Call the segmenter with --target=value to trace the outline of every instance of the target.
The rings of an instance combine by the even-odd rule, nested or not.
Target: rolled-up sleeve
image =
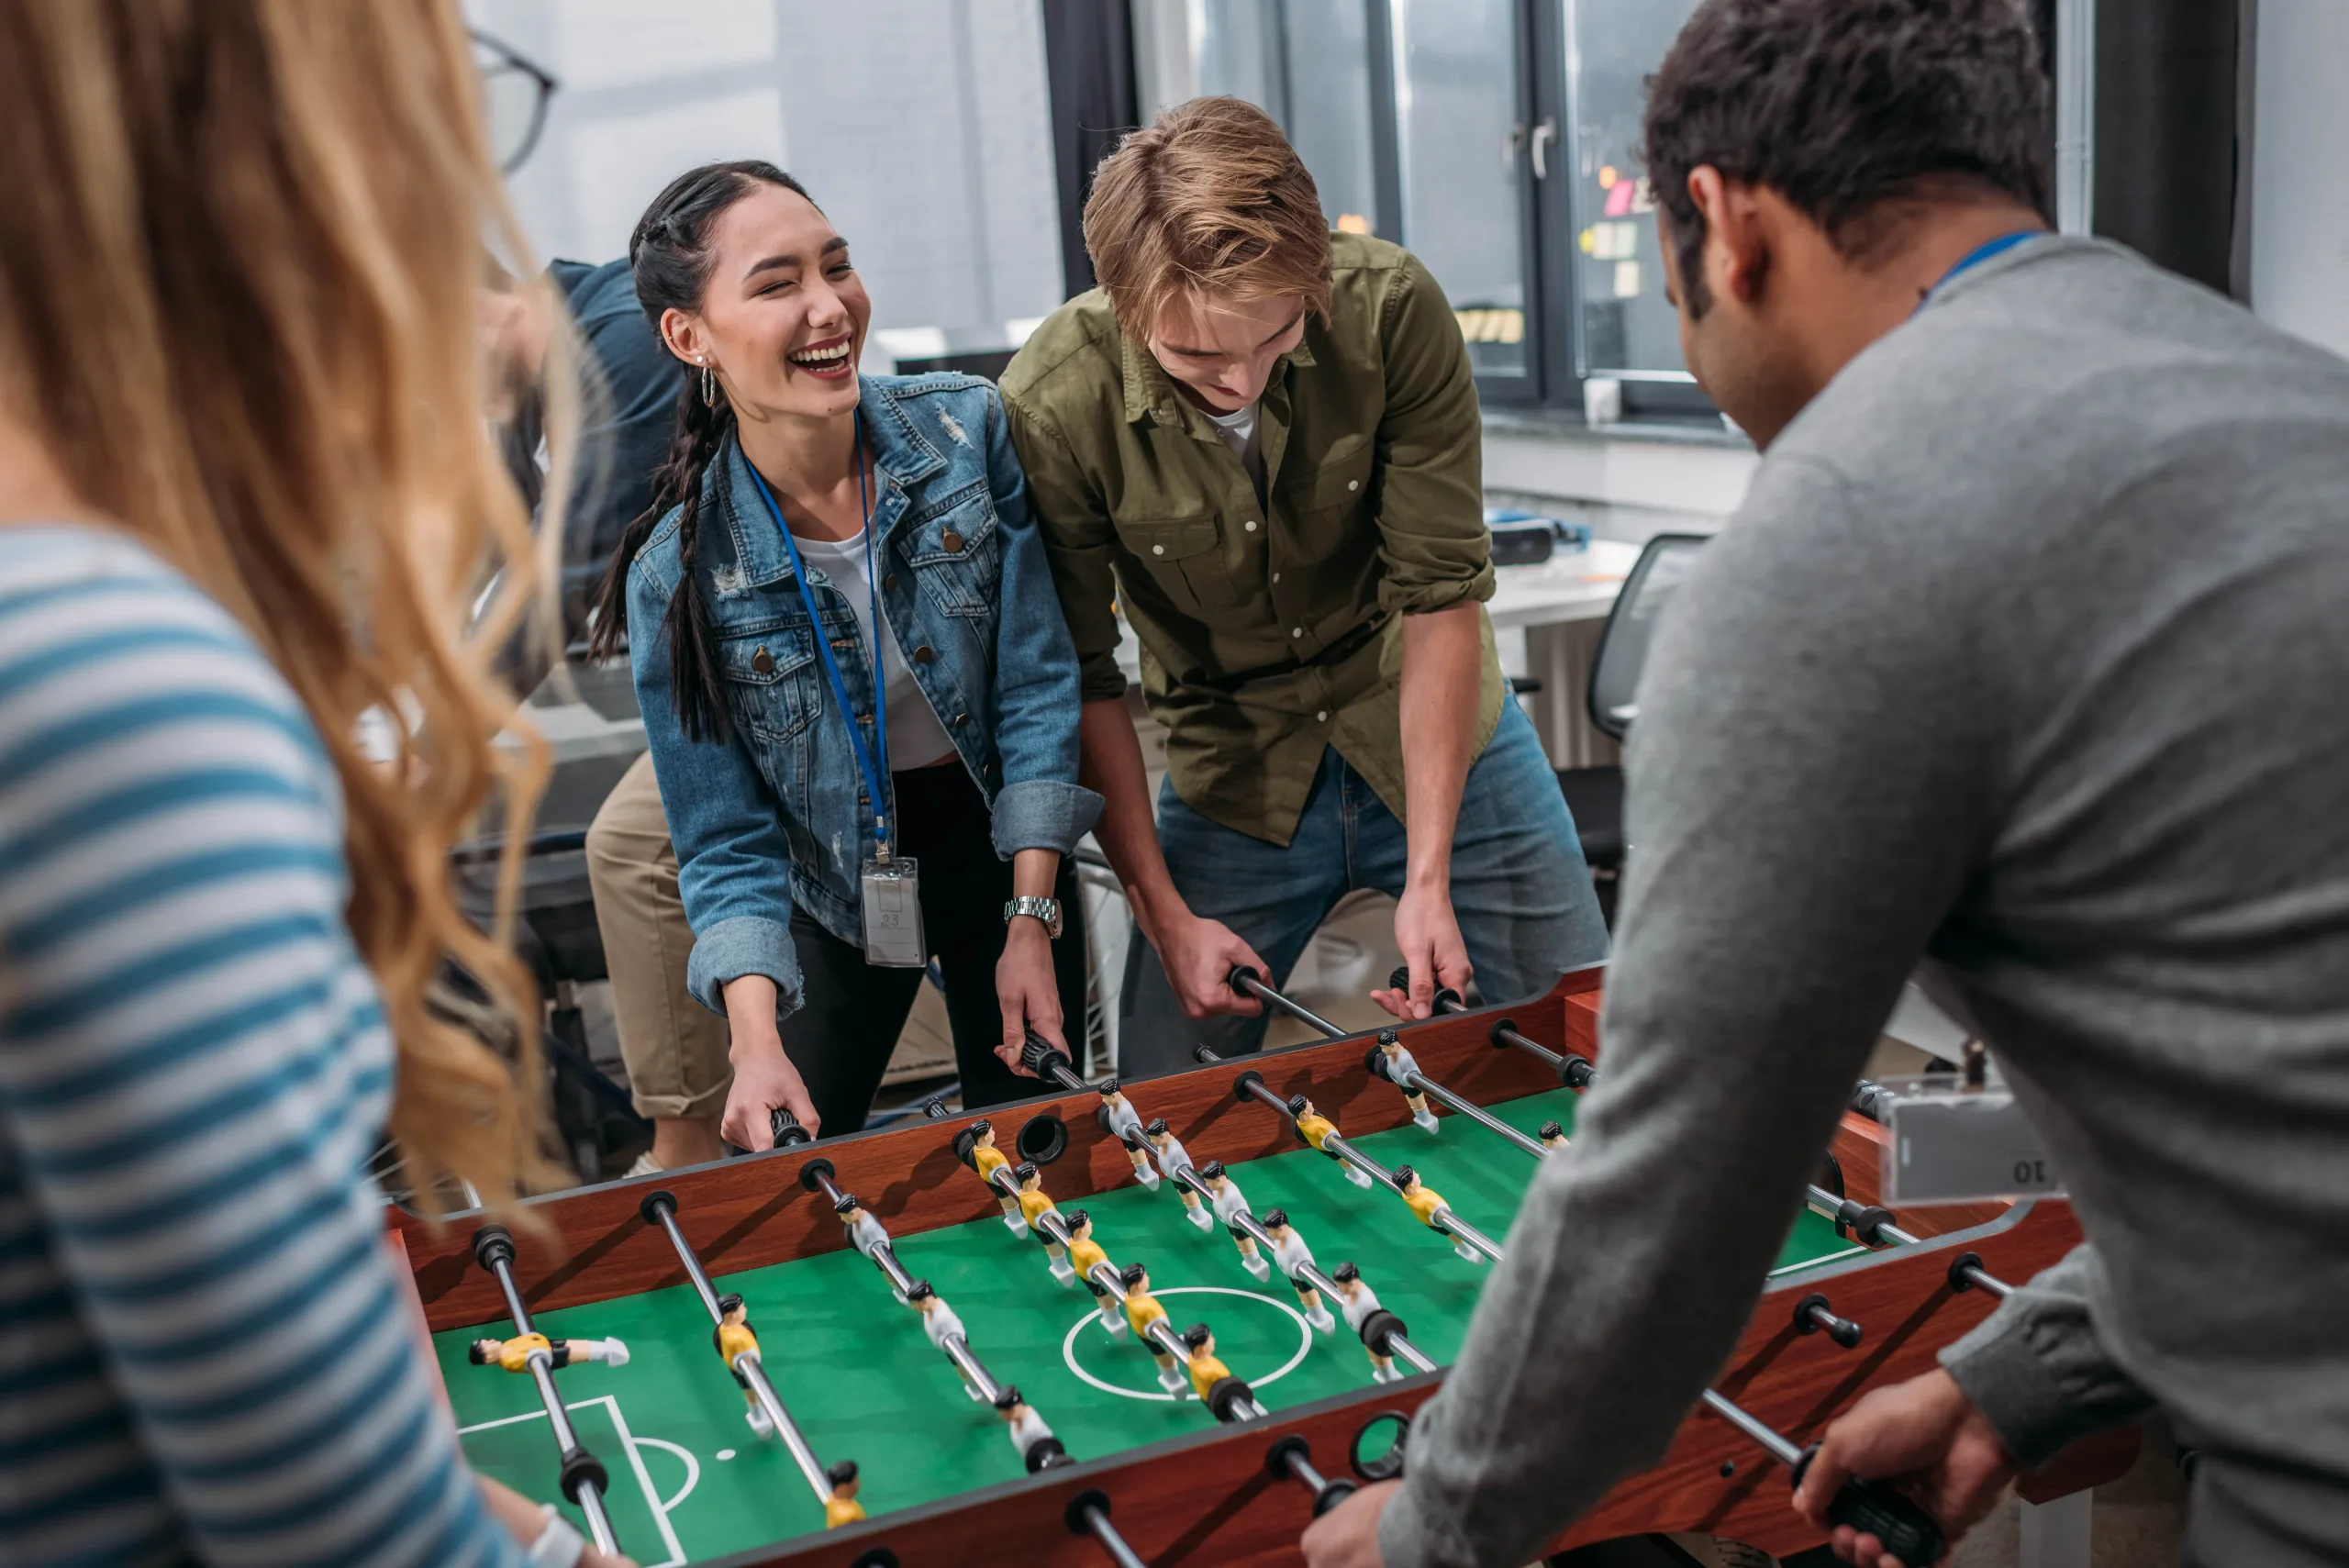
[[[1428,613],[1492,597],[1495,584],[1488,532],[1483,519],[1480,419],[1472,366],[1456,318],[1436,282],[1415,258],[1408,258],[1394,275],[1380,322],[1387,400],[1376,437],[1382,487],[1378,522],[1385,574],[1379,591],[1381,608],[1390,615]]]
[[[1032,407],[1008,395],[1002,399],[1010,438],[1025,477],[1029,506],[1034,516],[1063,614],[1077,656],[1081,701],[1115,700],[1124,696],[1128,682],[1114,655],[1123,631],[1115,610],[1116,586],[1111,554],[1115,536],[1107,507],[1084,473],[1076,455],[1060,431]]]
[[[1103,805],[1100,795],[1078,784],[1080,669],[1054,589],[1023,471],[995,395],[990,394],[987,423],[989,483],[1002,538],[1002,609],[997,617],[995,737],[1004,781],[992,804],[992,839],[996,851],[1006,859],[1024,849],[1048,849],[1067,856],[1098,817]]]
[[[737,733],[722,740],[687,740],[682,730],[673,692],[670,639],[665,624],[672,590],[640,556],[629,575],[628,606],[633,678],[679,869],[679,891],[696,940],[688,963],[688,989],[707,1008],[723,1014],[725,983],[747,974],[763,974],[778,985],[778,1017],[796,1011],[802,999],[801,976],[791,932],[790,855],[775,802]]]

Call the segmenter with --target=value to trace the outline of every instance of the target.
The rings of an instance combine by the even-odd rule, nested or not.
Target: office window
[[[1529,375],[1529,155],[1548,161],[1555,125],[1530,131],[1520,113],[1519,6],[1514,0],[1390,0],[1394,33],[1396,116],[1403,217],[1402,237],[1441,283],[1459,317],[1479,376],[1515,378]]]
[[[1573,132],[1569,196],[1574,250],[1569,259],[1579,311],[1576,359],[1582,373],[1631,379],[1686,380],[1675,312],[1667,301],[1652,190],[1643,177],[1641,152],[1646,78],[1657,68],[1698,0],[1565,0],[1565,83]]]
[[[641,209],[668,179],[699,161],[743,157],[767,158],[800,178],[852,241],[874,304],[874,327],[939,347],[1001,344],[1063,301],[1058,197],[1052,161],[1041,17],[1038,0],[860,0],[850,6],[791,0],[466,0],[467,18],[548,69],[561,81],[535,152],[508,182],[526,229],[541,254],[598,262],[621,256]]]
[[[1133,24],[1144,119],[1161,108],[1200,95],[1230,95],[1255,104],[1279,123],[1313,178],[1331,228],[1394,238],[1401,220],[1380,199],[1377,150],[1381,133],[1374,113],[1372,41],[1366,0],[1134,0]]]

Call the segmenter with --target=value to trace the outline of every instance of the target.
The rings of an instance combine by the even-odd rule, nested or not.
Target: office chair
[[[1620,743],[1637,715],[1637,688],[1662,612],[1710,536],[1661,533],[1649,540],[1626,579],[1602,631],[1586,689],[1586,707],[1594,727]],[[1614,925],[1617,894],[1626,852],[1622,826],[1623,774],[1620,765],[1556,770],[1559,785],[1574,819],[1609,928]]]

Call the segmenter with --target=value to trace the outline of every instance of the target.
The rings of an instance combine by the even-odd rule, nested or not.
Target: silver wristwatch
[[[1009,899],[1004,906],[1004,917],[1007,923],[1015,917],[1024,916],[1033,917],[1044,925],[1051,938],[1057,940],[1063,932],[1063,919],[1062,902],[1053,896],[1020,895]]]

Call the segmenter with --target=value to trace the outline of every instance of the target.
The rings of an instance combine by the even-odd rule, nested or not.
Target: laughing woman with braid
[[[1077,669],[993,387],[966,376],[863,377],[855,370],[872,308],[842,239],[796,182],[764,162],[697,168],[669,184],[642,217],[629,248],[638,298],[689,374],[670,462],[605,581],[598,632],[608,648],[624,624],[693,944],[686,983],[695,998],[728,1019],[731,1076],[720,1131],[740,1147],[769,1148],[774,1108],[834,1133],[860,1127],[930,958],[940,962],[966,1104],[1013,1098],[1019,1042],[1027,1029],[1062,1044],[1064,1018],[1082,1018],[1083,948],[1074,931],[1054,945],[1074,889],[1063,862],[1100,808],[1077,780]]]

